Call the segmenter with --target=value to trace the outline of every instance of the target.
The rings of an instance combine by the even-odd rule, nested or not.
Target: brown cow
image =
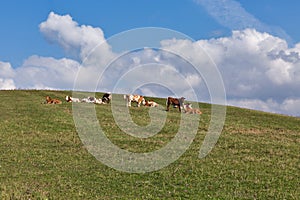
[[[166,103],[167,107],[166,111],[169,111],[169,106],[172,105],[175,107],[178,107],[179,108],[179,112],[181,112],[181,109],[183,105],[184,101],[184,99],[186,98],[182,97],[178,99],[179,98],[168,97]]]
[[[61,101],[57,99],[53,99],[49,96],[46,96],[46,104],[62,104],[62,101]]]

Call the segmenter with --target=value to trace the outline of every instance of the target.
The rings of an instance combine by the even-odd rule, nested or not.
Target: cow
[[[81,102],[79,98],[69,97],[71,96],[66,96],[66,101],[69,102]]]
[[[49,104],[62,104],[62,101],[61,101],[57,99],[53,99],[49,96],[46,96],[46,102],[44,103]]]
[[[94,104],[105,104],[100,97],[99,99],[96,98],[95,97]]]
[[[102,103],[106,104],[107,102],[107,104],[110,103],[110,102],[112,98],[112,94],[110,93],[105,93],[102,97]]]
[[[126,94],[128,95],[124,95],[124,99],[126,100],[126,105],[127,107],[131,107],[131,102],[136,102],[138,107],[140,107],[141,104],[144,105],[146,104],[146,102],[143,96],[139,95],[138,95]]]
[[[168,97],[166,103],[167,107],[166,111],[170,111],[169,110],[170,105],[173,105],[175,108],[175,106],[179,108],[179,111],[180,113],[184,102],[184,99],[186,98],[182,97],[178,99],[179,98]]]
[[[96,99],[95,97],[86,97],[88,98],[84,98],[80,101],[82,102],[89,103],[95,103]]]
[[[192,109],[192,104],[190,103],[183,103],[183,108],[184,110],[191,109]]]
[[[90,96],[86,98],[84,98],[80,101],[86,103],[103,104],[103,102],[101,98],[98,99],[94,97],[90,97]]]
[[[201,115],[203,113],[199,110],[201,109],[193,108],[192,109],[192,104],[188,103],[189,104],[185,104],[183,105],[184,111],[185,113],[190,114],[197,114]]]
[[[150,101],[146,100],[145,105],[145,106],[152,107],[157,107],[160,105],[152,100],[148,100]]]

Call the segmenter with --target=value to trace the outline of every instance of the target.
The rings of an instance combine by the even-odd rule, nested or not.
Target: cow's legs
[[[169,111],[170,103],[171,102],[167,102],[167,107],[166,111]]]

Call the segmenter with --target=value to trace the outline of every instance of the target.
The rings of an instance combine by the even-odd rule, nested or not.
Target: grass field
[[[126,173],[108,167],[97,160],[88,152],[77,134],[72,115],[72,104],[63,101],[62,105],[50,105],[42,104],[46,95],[63,100],[65,96],[72,93],[65,91],[52,91],[19,90],[15,91],[0,91],[0,199],[300,199],[300,118],[279,115],[232,107],[228,107],[225,125],[221,135],[216,145],[208,156],[203,159],[198,158],[199,150],[207,130],[210,118],[210,105],[202,103],[198,104],[203,112],[196,137],[190,147],[177,161],[158,171],[146,173]],[[144,152],[156,150],[167,144],[174,137],[180,120],[180,116],[177,110],[173,109],[168,113],[166,124],[161,132],[153,137],[145,139],[132,137],[123,133],[114,122],[109,105],[96,105],[97,116],[103,128],[112,142],[124,149],[136,152]],[[139,108],[131,107],[130,112],[134,121],[141,126],[146,125],[149,120],[148,108],[143,107]],[[160,104],[165,105],[165,99],[154,99]]]

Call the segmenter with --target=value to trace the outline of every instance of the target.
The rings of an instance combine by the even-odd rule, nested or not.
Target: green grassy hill
[[[222,133],[216,145],[208,156],[203,159],[198,158],[199,149],[202,143],[209,124],[210,116],[210,105],[201,103],[199,104],[203,112],[196,137],[188,150],[176,161],[170,165],[158,171],[141,174],[137,174],[121,172],[108,167],[95,159],[86,149],[83,145],[76,131],[72,115],[72,104],[63,101],[62,105],[50,105],[42,104],[46,95],[63,100],[65,96],[72,93],[65,91],[23,91],[0,91],[0,199],[300,199],[300,119],[291,117],[232,107],[228,107],[225,125]],[[109,105],[97,105],[96,109],[98,118],[102,127],[108,132],[107,136],[116,144],[122,148],[137,152],[152,151],[166,145],[178,128],[179,114],[177,110],[173,109],[168,113],[167,122],[162,132],[151,138],[143,139],[134,138],[122,133],[114,122]],[[139,108],[134,107],[129,110],[135,123],[147,123],[148,115],[148,109],[143,107]],[[165,99],[155,99],[161,105],[165,104]]]

